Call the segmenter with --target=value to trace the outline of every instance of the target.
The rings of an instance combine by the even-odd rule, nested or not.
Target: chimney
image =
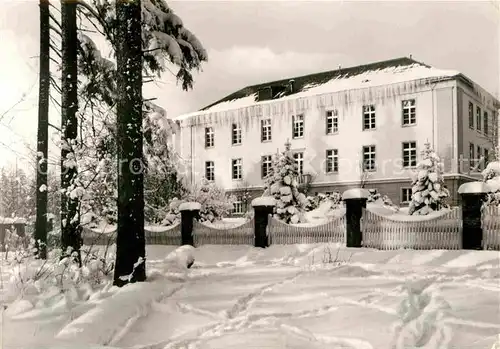
[[[295,92],[294,87],[295,80],[294,79],[290,79],[289,82],[289,87],[290,93],[294,93]]]

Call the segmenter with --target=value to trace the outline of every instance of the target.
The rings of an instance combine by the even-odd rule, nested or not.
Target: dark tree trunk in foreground
[[[146,277],[145,262],[143,175],[142,93],[142,57],[141,34],[141,0],[130,1],[118,0],[116,4],[117,25],[116,38],[117,78],[117,89],[118,93],[117,112],[118,178],[118,201],[117,206],[118,212],[117,243],[114,284],[120,286],[130,282],[144,281]]]
[[[37,256],[42,259],[46,259],[47,227],[47,179],[48,137],[49,95],[50,83],[50,29],[49,0],[39,0],[40,22],[40,43],[39,66],[39,89],[38,112],[37,149],[36,184],[36,217],[34,237],[36,242],[37,252]]]
[[[74,160],[73,150],[76,145],[78,125],[77,120],[78,102],[77,87],[77,24],[76,20],[77,2],[73,0],[64,0],[61,2],[62,48],[62,99],[61,103],[62,109],[62,129],[63,133],[62,137],[61,160],[61,187],[63,190],[61,198],[61,240],[63,251],[70,247],[79,254],[81,243],[81,235],[79,225],[80,220],[78,214],[78,199],[69,197],[69,188],[73,184],[77,174],[76,164]]]

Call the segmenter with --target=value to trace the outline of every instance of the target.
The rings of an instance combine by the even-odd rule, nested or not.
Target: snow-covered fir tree
[[[423,151],[421,152],[422,160],[418,163],[416,177],[413,181],[412,186],[412,198],[409,209],[409,215],[426,215],[432,212],[448,207],[444,200],[449,196],[449,191],[445,188],[444,181],[442,174],[442,164],[440,158],[431,147],[430,143],[427,142]]]
[[[285,149],[282,153],[278,153],[274,156],[271,168],[265,179],[266,187],[263,196],[272,196],[276,199],[275,216],[278,219],[286,223],[297,223],[305,221],[304,214],[305,208],[308,202],[306,196],[298,191],[298,178],[299,174],[297,165],[294,159],[292,151],[290,149],[291,144],[287,141],[285,145]]]
[[[487,205],[496,205],[500,206],[500,146],[496,146],[494,153],[494,159],[488,163],[486,169],[482,173],[484,182],[488,185],[491,191],[488,196]]]

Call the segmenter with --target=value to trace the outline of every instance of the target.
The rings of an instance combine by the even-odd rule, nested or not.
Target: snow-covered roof
[[[222,111],[226,111],[279,101],[338,92],[354,90],[412,81],[429,80],[433,81],[448,80],[462,75],[458,71],[438,69],[406,57],[358,66],[319,73],[255,85],[246,87],[229,95],[197,112],[181,115],[174,119],[181,120],[196,116]],[[267,89],[267,97],[262,94],[259,99],[259,93]],[[293,87],[291,90],[289,81],[293,81]]]

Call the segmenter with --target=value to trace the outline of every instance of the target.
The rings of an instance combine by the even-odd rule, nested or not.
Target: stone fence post
[[[489,189],[486,183],[477,181],[462,184],[457,191],[461,195],[462,211],[462,249],[470,249],[479,250],[483,248],[483,233],[481,221],[482,215],[481,209]]]
[[[268,223],[268,216],[273,213],[276,203],[274,197],[259,197],[252,200],[251,204],[254,209],[255,215],[255,223],[254,228],[255,242],[254,246],[257,247],[265,248],[269,246],[269,240],[267,235],[266,230]]]
[[[361,228],[362,210],[366,205],[369,194],[368,190],[360,188],[346,190],[342,195],[342,199],[345,203],[346,207],[346,247],[362,247],[362,232]]]
[[[186,202],[179,205],[179,210],[181,213],[181,245],[189,245],[194,246],[193,227],[193,221],[199,219],[199,215],[201,208],[201,204],[196,202]]]

